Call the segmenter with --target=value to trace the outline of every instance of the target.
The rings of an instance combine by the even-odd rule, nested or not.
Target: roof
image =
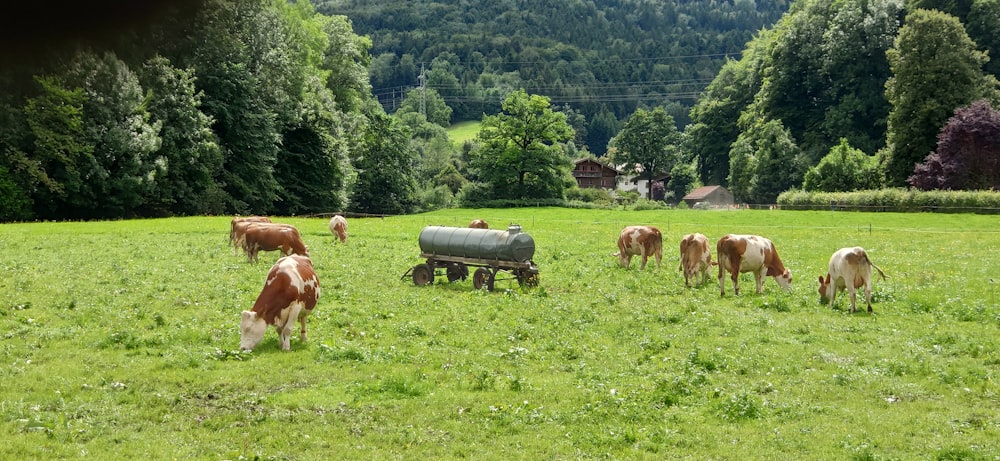
[[[609,169],[620,175],[623,174],[621,170],[612,166],[606,164],[598,160],[590,158],[579,158],[573,160],[574,167],[575,166],[585,162],[589,162],[594,163],[601,166],[601,167]]]
[[[683,197],[682,200],[699,200],[705,198],[715,191],[720,189],[725,190],[722,186],[715,185],[713,186],[705,186],[697,188],[693,190],[688,194]]]

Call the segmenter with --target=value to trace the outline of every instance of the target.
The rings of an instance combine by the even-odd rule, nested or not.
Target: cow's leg
[[[755,282],[756,286],[756,294],[762,294],[762,288],[765,276],[764,268],[754,271]]]
[[[646,263],[647,263],[648,255],[644,250],[641,254],[641,261],[640,270],[644,270]]]
[[[853,314],[856,310],[856,288],[854,288],[852,284],[848,286],[848,291],[850,298],[851,308],[850,312]]]
[[[657,252],[659,253],[654,254],[656,259],[658,270],[661,266],[662,253]]]
[[[867,284],[866,282],[864,287],[865,291],[865,295],[867,306],[867,311],[872,314],[873,310],[871,304],[871,287],[870,280]]]
[[[724,278],[725,270],[724,265],[720,263],[718,267],[718,274],[717,278],[719,283],[720,289],[720,295],[724,295],[724,287],[725,289]]]
[[[304,313],[299,315],[299,322],[301,327],[300,332],[300,339],[303,343],[307,341],[306,327],[306,323],[307,315]]]

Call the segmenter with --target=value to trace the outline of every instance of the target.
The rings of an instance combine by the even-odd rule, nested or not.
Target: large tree
[[[368,117],[368,124],[364,129],[361,146],[353,151],[351,160],[357,172],[357,176],[350,199],[349,207],[352,211],[381,214],[405,214],[414,210],[416,203],[416,186],[413,174],[412,166],[415,155],[410,146],[408,130],[397,122],[395,118],[381,112],[381,108],[371,108]]]
[[[625,173],[635,175],[646,180],[648,184],[652,185],[653,180],[659,176],[669,173],[680,160],[681,135],[677,130],[673,119],[661,106],[651,110],[639,109],[628,118],[620,132],[611,140],[610,145],[616,149],[611,156],[613,160]],[[652,186],[647,193],[647,198],[652,199]]]
[[[929,155],[924,161],[915,168],[915,173],[907,181],[912,185],[922,189],[995,190],[1000,189],[1000,111],[994,110],[986,100],[978,100],[969,106],[958,109],[938,136],[937,150]]]
[[[563,191],[567,185],[565,180],[570,167],[570,159],[564,152],[563,143],[573,138],[572,128],[568,125],[565,114],[550,109],[549,98],[537,95],[529,95],[522,89],[510,94],[504,101],[501,114],[483,117],[481,129],[477,137],[480,146],[472,155],[471,166],[477,170],[479,180],[492,186],[493,198],[510,199],[549,198],[561,198]]]
[[[851,146],[846,138],[842,138],[840,144],[831,149],[829,153],[815,166],[809,169],[804,176],[803,189],[807,191],[813,191],[834,192],[881,188],[881,168],[877,161],[877,157],[868,155],[862,151]]]
[[[909,13],[892,49],[887,52],[893,76],[886,83],[886,94],[892,106],[888,121],[887,146],[890,152],[886,170],[887,183],[891,186],[903,186],[918,164],[934,149],[936,136],[955,109],[991,93],[990,82],[981,68],[988,59],[986,54],[978,50],[957,18],[941,12],[917,9]]]

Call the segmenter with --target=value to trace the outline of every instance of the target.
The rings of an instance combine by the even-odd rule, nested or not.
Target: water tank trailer
[[[468,277],[469,266],[478,267],[473,274],[473,286],[477,289],[486,288],[493,291],[497,275],[502,271],[510,272],[521,286],[536,286],[538,282],[538,269],[532,260],[535,249],[534,240],[516,224],[512,224],[505,230],[436,226],[426,226],[420,233],[418,240],[421,252],[420,257],[426,259],[426,263],[415,265],[403,277],[410,274],[415,285],[422,286],[433,283],[437,271],[442,271],[449,281],[464,280]]]

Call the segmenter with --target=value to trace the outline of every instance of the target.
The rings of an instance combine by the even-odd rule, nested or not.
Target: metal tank
[[[447,256],[476,259],[506,261],[522,263],[530,262],[536,249],[532,237],[526,233],[521,232],[521,227],[515,224],[510,226],[504,231],[492,229],[482,229],[458,227],[430,226],[425,227],[421,232],[418,239],[421,252],[427,255]]]

